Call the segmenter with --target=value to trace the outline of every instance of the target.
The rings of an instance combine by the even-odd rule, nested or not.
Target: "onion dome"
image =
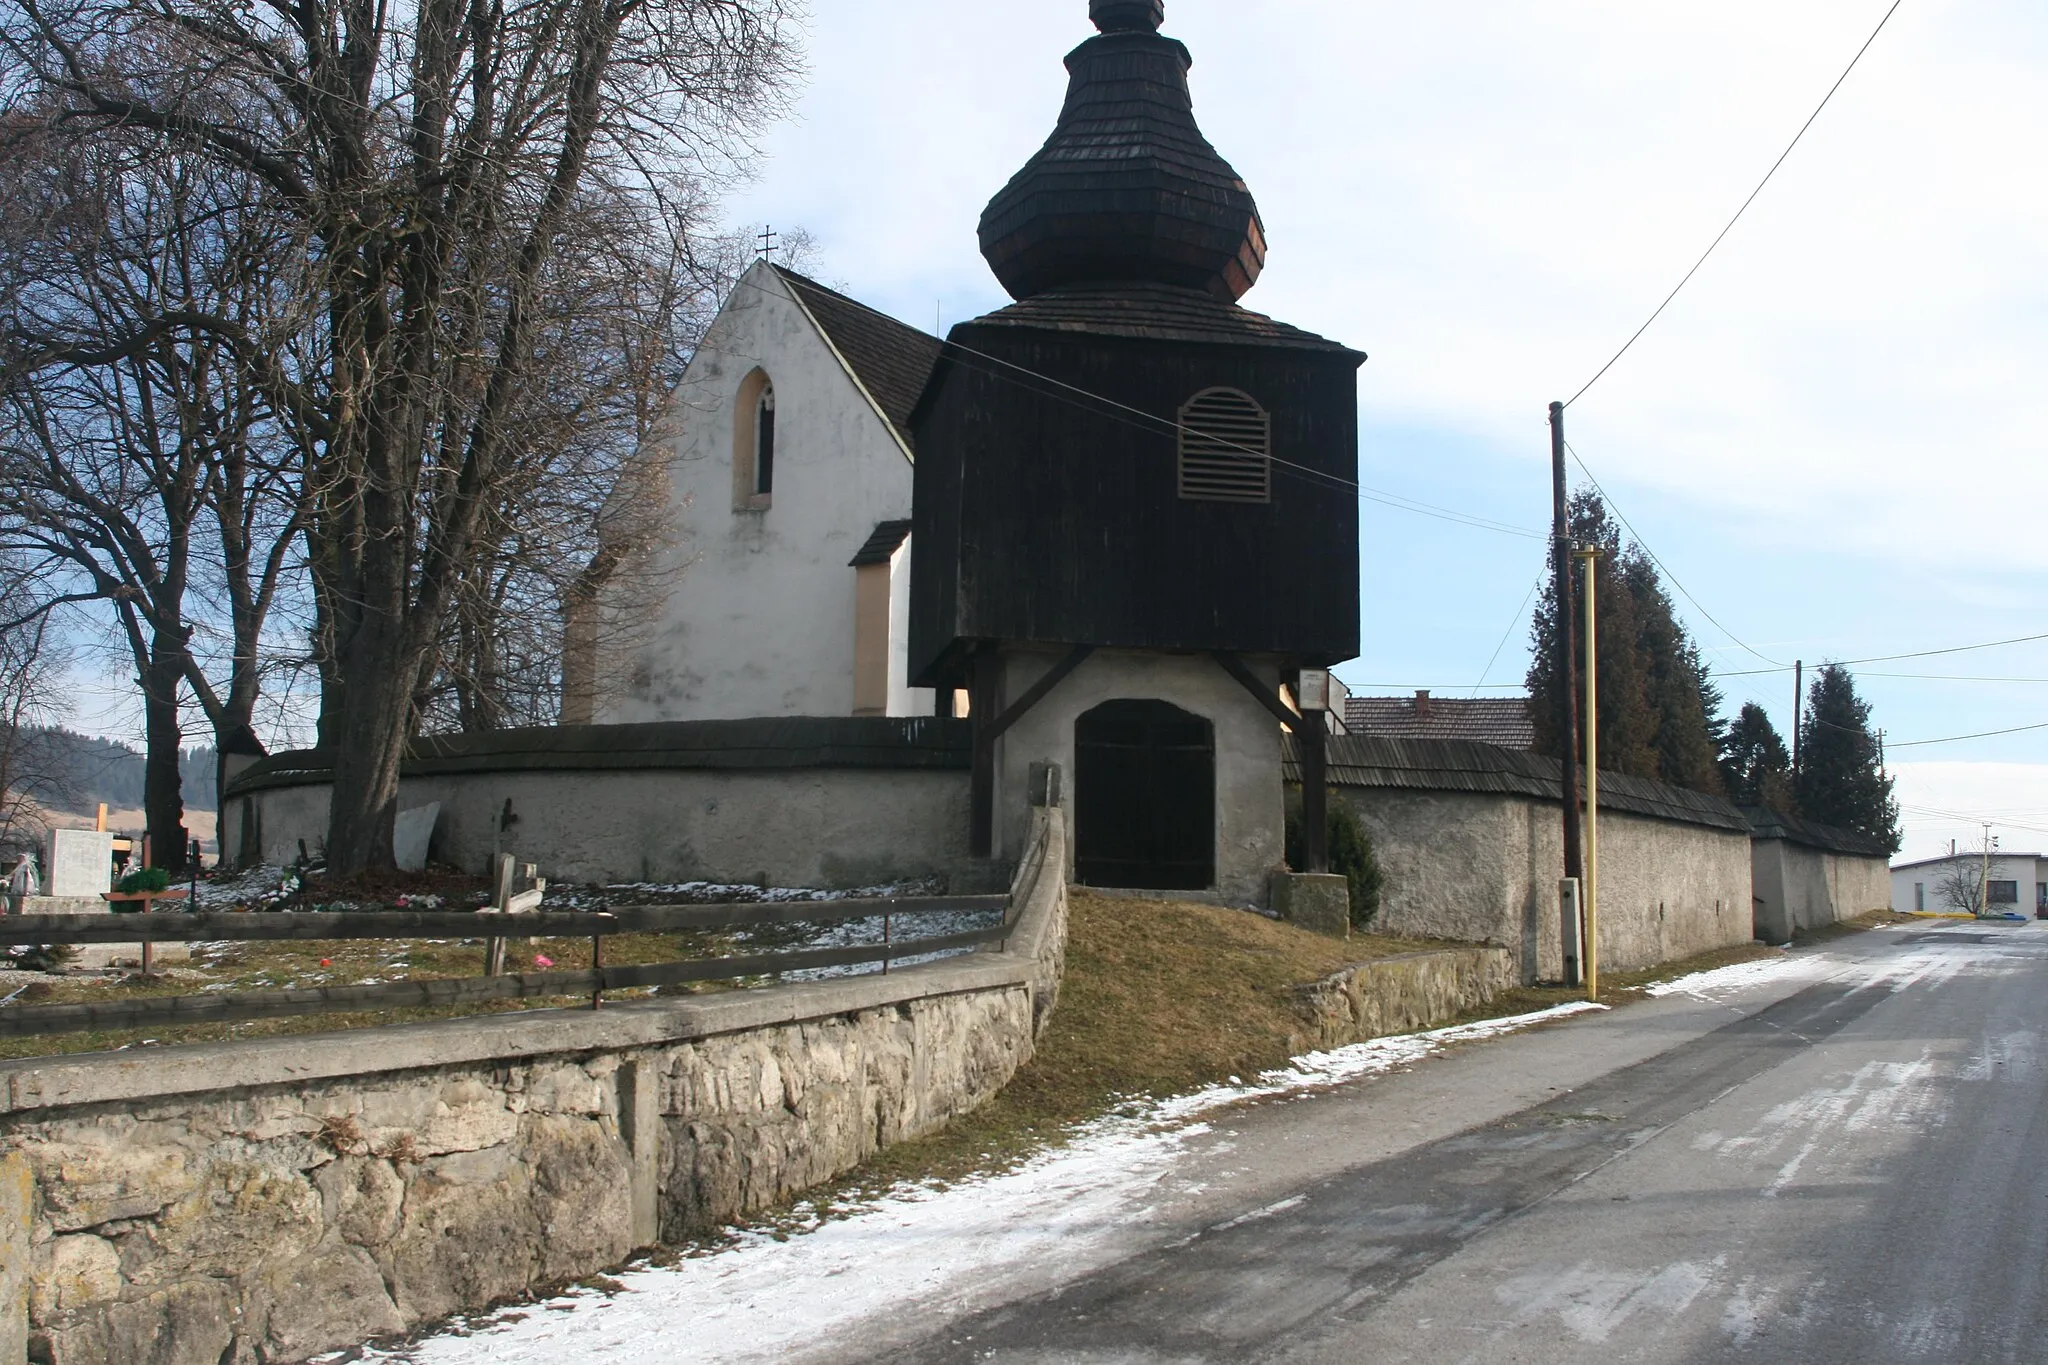
[[[1266,248],[1263,226],[1249,188],[1204,138],[1195,120],[1187,77],[1193,61],[1184,45],[1157,32],[1164,20],[1164,0],[1091,0],[1091,15],[1101,32],[1069,54],[1070,88],[1057,126],[1048,142],[989,204],[979,226],[983,254],[1010,295],[1019,300],[1075,286],[1142,282],[1197,289],[1233,303],[1251,288],[1262,270]]]

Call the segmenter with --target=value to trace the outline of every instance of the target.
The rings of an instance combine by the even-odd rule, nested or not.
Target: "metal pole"
[[[1599,781],[1598,754],[1596,586],[1600,549],[1594,547],[1577,553],[1583,565],[1586,715],[1585,722],[1586,816],[1585,943],[1584,947],[1588,1000],[1597,1001],[1599,996],[1598,882],[1598,803]]]
[[[1571,598],[1572,544],[1565,467],[1564,404],[1552,402],[1549,413],[1551,430],[1554,536],[1555,619],[1558,635],[1555,687],[1559,700],[1561,727],[1564,877],[1583,878],[1583,864],[1580,833],[1581,810],[1577,761],[1579,742],[1576,627]],[[1563,963],[1563,978],[1568,984],[1579,976],[1578,963],[1568,958]],[[1576,926],[1561,926],[1561,943],[1567,948],[1577,940]],[[1561,914],[1575,913],[1570,907],[1563,907]]]
[[[1984,834],[1982,861],[1982,874],[1980,878],[1979,904],[1977,914],[1980,919],[1988,917],[1988,883],[1990,867],[1991,837],[1992,826],[1986,822],[1983,826]]]

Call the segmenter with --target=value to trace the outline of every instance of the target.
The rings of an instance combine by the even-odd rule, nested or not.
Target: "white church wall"
[[[998,743],[997,858],[1016,859],[1030,830],[1028,771],[1034,761],[1055,761],[1069,776],[1075,772],[1075,721],[1107,701],[1130,699],[1162,700],[1207,719],[1214,725],[1216,752],[1216,897],[1228,904],[1261,905],[1269,899],[1271,877],[1284,866],[1284,809],[1280,729],[1273,716],[1211,657],[1103,650],[1092,655],[1008,731]],[[1066,651],[1019,649],[1006,655],[1005,696],[1013,701],[1060,661]],[[1278,692],[1278,664],[1253,658],[1246,661],[1265,685]]]
[[[600,704],[595,719],[600,723],[853,714],[855,573],[848,563],[879,522],[911,516],[912,470],[909,457],[776,272],[764,264],[749,271],[697,354],[673,400],[677,431],[670,475],[674,543],[666,550],[669,594],[628,675],[623,694]],[[769,375],[777,402],[773,493],[764,509],[735,508],[734,470],[735,398],[757,367]],[[892,690],[892,714],[917,714],[911,693]]]

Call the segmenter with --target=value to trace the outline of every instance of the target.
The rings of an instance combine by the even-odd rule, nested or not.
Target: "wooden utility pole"
[[[1574,549],[1569,518],[1565,463],[1564,404],[1554,401],[1549,408],[1552,454],[1554,527],[1555,613],[1558,634],[1555,685],[1559,698],[1562,745],[1564,877],[1583,879],[1580,786],[1578,768],[1579,740],[1576,621],[1572,608],[1571,578]],[[1561,924],[1561,941],[1568,955],[1579,937],[1577,923]],[[1578,962],[1569,955],[1564,962],[1564,979],[1568,984],[1578,978]],[[1566,905],[1561,912],[1566,917],[1576,917],[1576,907]]]
[[[1793,715],[1792,764],[1795,784],[1800,774],[1802,758],[1803,708],[1803,659],[1795,662],[1795,703]]]

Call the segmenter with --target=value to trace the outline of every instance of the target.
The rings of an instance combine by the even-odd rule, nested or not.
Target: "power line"
[[[1873,32],[1765,176],[1691,269],[1644,323],[1612,358],[1564,405],[1568,408],[1594,386],[1633,346],[1661,316],[1732,231],[1782,167],[1852,73],[1904,1],[1895,0]]]
[[[1482,673],[1479,683],[1473,686],[1472,691],[1474,695],[1487,687],[1486,680],[1528,608],[1549,575],[1547,567],[1538,577],[1502,636]]]
[[[1940,745],[1990,737],[1995,737],[2048,729],[2048,722],[2011,728],[1943,738],[1903,742],[1888,742],[1887,747],[1892,749]]]
[[[2048,633],[1969,645],[1885,656],[1837,661],[1843,667],[1877,663],[1897,662],[2012,646],[2048,640]],[[1729,677],[1761,676],[1768,673],[1791,671],[1790,666],[1781,665],[1772,669],[1727,673],[1720,676]]]
[[[1608,508],[1612,510],[1636,543],[1650,558],[1659,570],[1700,613],[1741,649],[1776,666],[1778,671],[1789,671],[1789,666],[1784,665],[1746,644],[1707,610],[1648,544],[1646,539],[1633,527],[1620,507],[1601,485],[1586,463],[1570,442],[1566,441],[1566,448]],[[1740,673],[1724,676],[1747,676]]]

